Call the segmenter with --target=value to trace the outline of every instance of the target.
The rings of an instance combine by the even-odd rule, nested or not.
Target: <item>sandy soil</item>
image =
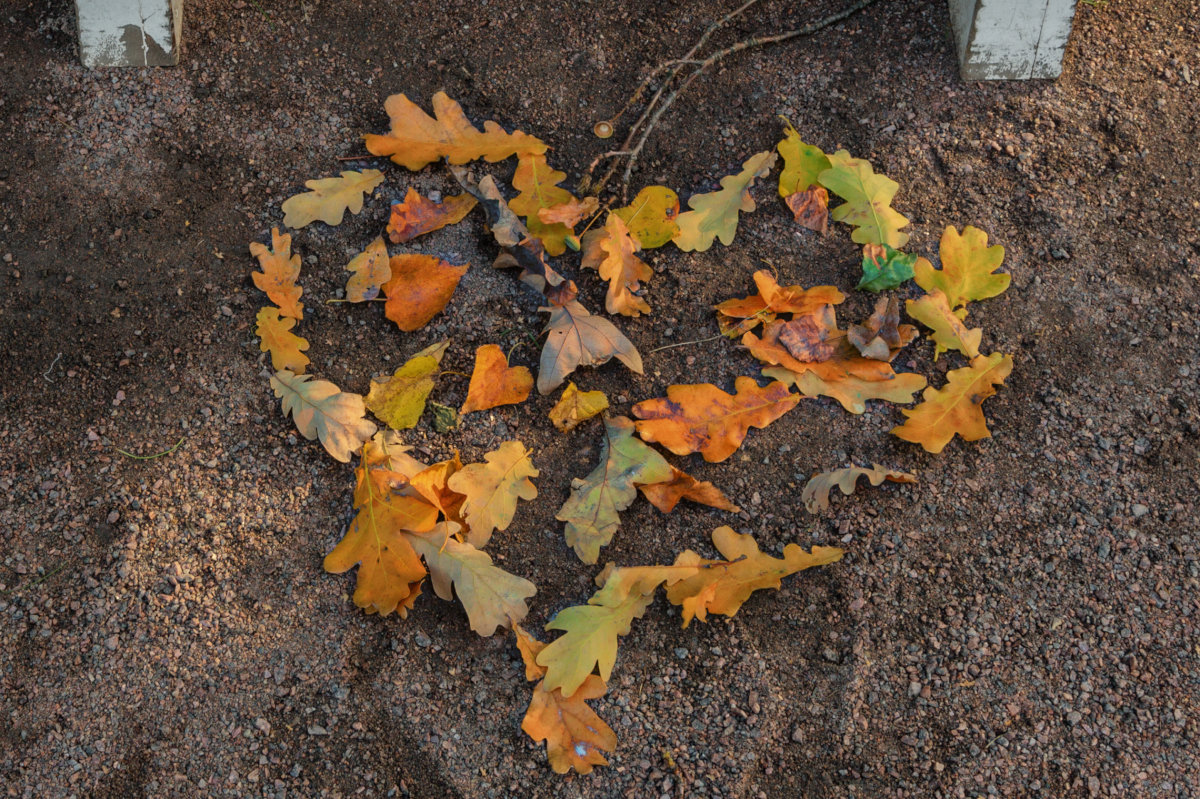
[[[387,3],[189,1],[185,62],[178,69],[85,71],[76,62],[67,1],[13,0],[0,13],[0,336],[4,354],[0,401],[0,781],[9,796],[1185,797],[1200,795],[1197,483],[1200,239],[1196,231],[1200,6],[1148,0],[1081,5],[1061,81],[965,85],[958,80],[944,3],[888,0],[817,38],[744,55],[695,85],[665,118],[633,180],[700,192],[778,138],[778,113],[827,150],[845,146],[902,184],[895,205],[913,220],[913,251],[933,253],[943,225],[977,224],[1007,248],[1012,290],[972,311],[990,349],[1015,353],[1016,372],[986,408],[994,438],[931,456],[886,435],[900,409],[878,403],[858,418],[825,401],[807,401],[721,465],[674,459],[747,509],[733,524],[773,551],[789,542],[845,545],[847,559],[755,596],[735,618],[679,629],[679,618],[661,597],[623,642],[610,693],[597,707],[622,739],[611,766],[588,777],[560,778],[518,729],[529,695],[511,639],[475,637],[457,606],[423,595],[409,619],[365,617],[348,600],[353,577],[325,575],[319,565],[350,519],[351,472],[296,435],[271,395],[252,325],[259,303],[246,246],[280,223],[279,203],[386,126],[382,100],[395,91],[423,99],[444,88],[473,115],[542,136],[572,181],[605,145],[590,134],[594,122],[617,109],[650,65],[681,55],[726,3],[447,2],[418,11]],[[429,342],[453,338],[447,369],[467,369],[475,345],[495,341],[532,366],[537,298],[488,266],[495,253],[477,216],[418,243],[474,264],[446,312],[419,334],[399,335],[374,308],[312,304],[303,326],[316,374],[354,392]],[[654,251],[650,317],[617,322],[641,350],[713,335],[712,303],[749,292],[751,272],[770,260],[786,283],[854,285],[857,255],[842,229],[823,241],[797,230],[768,183],[732,246],[698,254]],[[457,431],[439,436],[424,423],[407,438],[433,459],[459,448],[468,461],[513,436],[535,449],[540,495],[489,548],[508,569],[538,583],[529,627],[588,597],[593,574],[565,547],[554,513],[597,456],[596,430],[563,438],[543,418],[554,397],[467,417]],[[404,188],[453,190],[443,172],[395,169],[359,218],[297,233],[306,297],[335,297],[347,258],[375,236]],[[758,365],[723,339],[649,354],[644,378],[612,365],[581,375],[582,387],[605,389],[619,412],[677,382],[731,383]],[[687,546],[709,554],[708,533],[728,516],[692,506],[666,517],[639,501],[604,556],[622,565],[667,561]],[[916,470],[920,485],[864,490],[818,517],[806,514],[798,496],[806,476],[853,461]],[[839,7],[770,1],[719,41],[789,28]],[[562,258],[591,308],[602,307],[603,284]],[[955,364],[920,344],[910,358],[932,379]],[[446,379],[433,398],[457,406],[466,381]],[[840,318],[865,317],[873,298],[855,293]]]

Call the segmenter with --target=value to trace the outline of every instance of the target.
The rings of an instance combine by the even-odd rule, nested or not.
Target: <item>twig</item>
[[[168,449],[156,454],[148,456],[140,456],[114,447],[115,451],[124,456],[137,460],[151,460],[171,454],[179,448],[186,439],[186,437],[181,437],[175,445]]]
[[[437,373],[438,377],[445,375],[452,375],[470,379],[471,375],[466,374],[462,372],[451,370],[444,370]]]
[[[722,338],[722,334],[719,334],[703,339],[675,343],[650,350],[647,354],[651,354],[660,351],[684,346],[712,341]]]
[[[63,563],[56,568],[46,573],[35,580],[16,586],[7,590],[0,594],[3,597],[14,595],[33,587],[49,579],[67,568],[70,563]]]
[[[48,367],[43,374],[43,378],[48,382],[54,383],[55,381],[49,377],[49,373],[53,370],[55,366],[62,356],[62,352],[59,352]]]
[[[381,158],[387,158],[388,156],[368,154],[367,155],[345,156],[339,157],[335,157],[335,160],[341,161],[367,160]]]

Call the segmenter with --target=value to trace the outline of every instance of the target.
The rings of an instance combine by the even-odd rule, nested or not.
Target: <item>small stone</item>
[[[921,682],[911,681],[908,685],[908,694],[910,698],[914,698],[920,695],[922,688]]]
[[[791,734],[791,738],[792,742],[798,743],[802,743],[804,740],[804,734],[803,730],[801,726],[796,726],[793,730]]]
[[[1149,507],[1141,503],[1137,503],[1132,506],[1131,510],[1135,518],[1140,518],[1149,513]]]
[[[417,631],[414,635],[414,642],[420,647],[425,648],[429,647],[431,643],[431,639],[421,631]]]
[[[255,719],[254,725],[257,729],[265,734],[269,734],[271,730],[271,724],[264,718],[259,718]]]
[[[825,647],[822,653],[823,658],[828,662],[835,663],[839,661],[839,655],[835,650],[829,647]]]
[[[308,735],[319,736],[324,736],[329,734],[325,728],[319,725],[308,725],[307,729]]]
[[[105,639],[104,645],[107,649],[111,651],[115,651],[118,647],[119,639],[117,635],[113,635]]]
[[[674,649],[674,653],[677,658],[682,660],[687,658],[689,653],[688,649],[683,647],[678,647]]]

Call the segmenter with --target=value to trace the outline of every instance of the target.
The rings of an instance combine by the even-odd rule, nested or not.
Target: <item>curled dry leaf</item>
[[[372,381],[365,402],[367,408],[377,417],[394,430],[414,428],[425,409],[425,403],[434,385],[433,378],[439,370],[442,358],[450,342],[440,342],[417,353],[394,372],[391,376]]]
[[[852,325],[847,332],[847,339],[863,357],[875,360],[891,361],[899,351],[916,337],[917,332],[914,326],[899,324],[899,304],[895,297],[882,297],[877,300],[873,314],[862,325]]]
[[[818,177],[821,172],[831,168],[830,160],[820,148],[803,142],[798,133],[790,122],[786,122],[785,138],[778,143],[776,148],[783,161],[783,166],[779,180],[779,195],[785,199],[796,194],[805,192],[819,182]]]
[[[525,666],[527,681],[538,681],[522,724],[522,730],[536,742],[546,741],[548,762],[557,773],[566,773],[572,769],[581,774],[589,774],[595,766],[609,764],[602,752],[615,750],[617,738],[609,726],[586,704],[585,700],[598,698],[608,691],[605,682],[597,675],[590,675],[572,695],[564,696],[561,690],[547,690],[541,680],[546,670],[535,661],[545,645],[529,636],[519,625],[514,625],[519,649]]]
[[[469,265],[455,266],[433,256],[420,254],[403,254],[392,256],[390,261],[391,277],[382,289],[387,298],[385,305],[385,316],[397,324],[402,331],[409,332],[419,329],[444,309]]]
[[[365,408],[361,395],[341,392],[332,382],[311,379],[308,375],[298,376],[288,370],[281,370],[270,380],[276,396],[282,399],[284,415],[291,415],[299,432],[310,440],[318,438],[330,455],[340,462],[348,462],[352,453],[360,448],[376,432],[376,426],[364,418]]]
[[[679,231],[678,218],[680,207],[679,196],[672,189],[659,185],[644,187],[628,206],[614,209],[612,213],[619,217],[625,224],[630,234],[642,249],[653,249],[664,245],[672,240]]]
[[[797,405],[800,396],[789,393],[787,386],[779,381],[760,388],[751,377],[738,377],[735,384],[735,394],[731,395],[710,384],[674,385],[667,388],[667,397],[643,401],[633,407],[633,414],[640,420],[636,424],[638,434],[646,441],[659,443],[677,455],[700,452],[708,462],[724,461],[740,446],[750,427],[764,428]]]
[[[548,165],[544,156],[539,154],[525,154],[520,156],[517,168],[512,180],[513,187],[521,193],[508,203],[512,211],[525,217],[525,223],[530,235],[540,240],[547,254],[554,256],[563,254],[566,249],[566,237],[572,234],[571,227],[561,222],[546,223],[539,216],[540,211],[574,202],[575,198],[566,190],[556,185],[567,178],[566,173],[555,170]]]
[[[987,233],[968,224],[960,235],[952,225],[945,228],[940,244],[941,270],[936,270],[927,261],[916,266],[916,283],[927,292],[942,291],[952,309],[960,309],[969,302],[994,297],[1004,292],[1011,283],[1011,275],[994,272],[1001,266],[1005,252],[1002,246],[987,246]],[[965,311],[959,314],[960,319],[965,318]]]
[[[291,332],[297,321],[293,318],[280,316],[277,308],[268,306],[261,309],[257,315],[256,333],[260,339],[260,350],[271,354],[272,368],[276,371],[286,370],[298,375],[303,374],[310,361],[302,352],[309,349],[309,342]]]
[[[979,349],[982,337],[982,328],[968,329],[958,316],[952,311],[944,293],[935,289],[930,295],[906,302],[906,310],[911,317],[933,331],[931,337],[935,343],[935,361],[941,353],[954,349],[972,359],[980,354]]]
[[[886,245],[874,244],[865,244],[863,248],[862,277],[855,289],[877,292],[896,288],[909,279],[913,277],[915,264],[922,263],[929,265],[923,258],[896,250]]]
[[[504,405],[521,403],[527,399],[533,388],[533,377],[529,369],[523,366],[510,367],[505,353],[498,345],[489,344],[478,347],[466,398],[459,412],[465,414]]]
[[[299,320],[303,319],[303,305],[299,300],[303,289],[295,284],[300,272],[301,261],[300,256],[291,254],[291,234],[280,234],[277,228],[272,228],[273,251],[254,241],[249,246],[251,254],[258,258],[262,271],[252,273],[253,282],[258,288],[266,293],[269,299],[279,307],[281,315]]]
[[[376,470],[382,469],[385,473],[392,472],[399,476],[396,480],[401,483],[411,479],[428,467],[408,454],[413,448],[402,443],[398,434],[390,429],[380,431],[369,441],[365,442],[362,452],[362,462]]]
[[[603,364],[615,356],[634,372],[642,375],[643,368],[640,354],[630,341],[608,320],[591,314],[579,301],[572,299],[561,304],[554,304],[538,309],[551,313],[546,327],[547,339],[541,354],[537,384],[538,391],[543,395],[555,390],[576,368]]]
[[[549,413],[549,417],[556,428],[565,433],[573,429],[583,422],[601,413],[609,407],[608,399],[602,391],[579,391],[573,381],[569,382],[559,400]]]
[[[928,388],[923,394],[923,402],[911,410],[902,411],[907,418],[904,424],[893,428],[890,432],[903,440],[918,443],[928,452],[939,453],[956,433],[968,442],[990,437],[981,406],[986,399],[996,393],[996,389],[1011,372],[1013,365],[1012,356],[996,353],[988,356],[980,355],[973,359],[969,367],[953,370],[947,373],[947,384],[941,389]]]
[[[606,311],[611,314],[615,313],[635,317],[651,312],[648,302],[632,293],[640,288],[640,283],[649,280],[653,275],[651,268],[635,255],[640,247],[630,235],[623,221],[611,212],[603,229],[590,232],[583,237],[583,257],[580,266],[597,270],[601,278],[609,283],[606,295]]]
[[[447,484],[449,489],[466,497],[461,512],[469,528],[466,534],[466,541],[481,550],[490,539],[494,530],[506,530],[514,517],[518,499],[531,500],[537,496],[537,489],[529,478],[538,476],[539,472],[533,465],[529,452],[520,441],[509,441],[485,455],[485,463],[469,464],[449,477]]]
[[[468,193],[447,197],[436,203],[409,187],[403,201],[392,205],[386,231],[391,243],[404,243],[422,235],[459,222],[476,206],[477,200]]]
[[[675,567],[698,567],[695,573],[669,585],[666,596],[670,602],[681,607],[684,628],[695,618],[705,622],[708,612],[733,617],[755,590],[780,588],[782,578],[802,570],[840,560],[843,554],[841,548],[814,546],[809,553],[796,544],[788,544],[784,549],[783,558],[775,558],[761,552],[752,536],[738,534],[725,525],[714,530],[712,537],[714,544],[725,560],[715,561],[702,558],[688,549],[676,558]]]
[[[284,225],[293,228],[300,228],[318,220],[332,226],[340,225],[346,211],[356,215],[361,212],[365,195],[371,193],[385,178],[381,171],[372,169],[361,171],[342,171],[341,176],[306,181],[305,185],[310,191],[293,196],[283,202],[281,209],[285,212]]]
[[[638,485],[639,489],[649,502],[662,512],[670,513],[682,499],[732,512],[739,512],[740,508],[732,503],[724,493],[710,482],[701,481],[672,466],[672,475],[670,479],[662,482]]]
[[[792,212],[795,221],[805,228],[823,235],[828,234],[828,226],[829,214],[828,207],[829,199],[827,190],[819,185],[805,190],[788,195],[785,199],[785,203]]]
[[[392,277],[389,257],[383,238],[379,236],[369,244],[363,252],[357,255],[347,264],[346,269],[352,273],[346,284],[346,300],[354,303],[372,300],[378,297],[381,287]]]
[[[569,201],[555,206],[540,208],[537,212],[538,219],[545,225],[561,224],[572,230],[581,221],[594,215],[599,207],[598,197],[587,197],[581,200],[573,198]]]
[[[688,202],[690,210],[676,217],[680,232],[673,238],[677,246],[683,251],[705,251],[711,247],[715,238],[725,245],[731,244],[735,236],[740,212],[751,212],[757,208],[749,190],[755,179],[765,177],[773,166],[777,157],[775,153],[767,151],[753,156],[744,163],[741,172],[721,179],[721,189],[711,193],[693,195]]]
[[[827,305],[809,314],[795,316],[789,321],[770,322],[769,327],[775,330],[778,340],[796,360],[804,362],[824,362],[833,357],[836,351],[835,343],[843,333],[836,329],[836,321],[833,306]]]
[[[885,481],[910,484],[918,482],[915,475],[906,472],[886,469],[875,463],[872,468],[851,466],[846,468],[819,473],[810,478],[802,492],[802,500],[809,513],[816,514],[829,507],[830,492],[836,485],[844,496],[848,496],[855,491],[858,479],[865,476],[872,486],[879,486]]]
[[[421,469],[409,476],[409,490],[416,495],[421,497],[439,510],[447,521],[453,522],[459,526],[459,531],[466,529],[466,524],[460,512],[466,498],[448,487],[449,478],[464,467],[456,451],[453,457]]]
[[[843,204],[831,210],[831,219],[855,226],[851,239],[861,244],[885,244],[895,248],[903,247],[910,237],[899,230],[909,224],[909,220],[891,208],[890,204],[899,187],[897,183],[882,175],[875,173],[867,160],[851,157],[847,151],[841,149],[829,157],[831,168],[820,172],[818,179],[820,184],[844,200]]]
[[[808,289],[798,286],[780,287],[771,273],[765,270],[758,270],[752,275],[759,292],[743,299],[731,299],[714,306],[723,334],[736,336],[751,330],[759,324],[773,321],[777,314],[790,313],[803,316],[819,310],[826,305],[839,304],[845,300],[844,295],[833,286],[818,286]]]
[[[414,171],[442,158],[457,165],[481,158],[492,163],[522,153],[543,153],[548,148],[541,140],[518,131],[508,134],[496,122],[486,121],[482,132],[475,128],[466,117],[460,106],[443,92],[438,92],[431,98],[435,117],[431,117],[403,94],[391,95],[384,104],[391,121],[390,134],[365,136],[366,148],[374,155],[390,156],[392,161]]]
[[[566,523],[563,536],[583,563],[597,563],[600,547],[608,545],[620,524],[619,512],[626,509],[637,496],[636,483],[659,483],[671,479],[672,468],[661,455],[634,436],[634,425],[628,418],[617,416],[605,420],[605,438],[601,445],[600,462],[586,478],[573,480],[571,494],[555,518]]]

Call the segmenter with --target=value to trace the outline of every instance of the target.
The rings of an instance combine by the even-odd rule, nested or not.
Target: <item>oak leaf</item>
[[[571,494],[555,517],[566,523],[564,534],[567,543],[584,563],[596,563],[602,546],[607,546],[620,524],[619,512],[626,509],[637,496],[636,483],[659,483],[671,479],[672,468],[661,455],[634,436],[634,423],[625,417],[618,416],[605,419],[605,438],[601,445],[600,462],[585,478],[572,480]]]
[[[538,392],[544,395],[554,390],[576,369],[582,366],[602,365],[615,356],[634,372],[642,375],[643,369],[641,357],[634,345],[607,319],[593,315],[576,300],[572,299],[561,304],[556,303],[539,309],[551,313],[546,326],[547,338],[541,354],[537,382]]]
[[[295,195],[284,201],[280,209],[285,213],[284,224],[292,228],[300,228],[318,220],[335,227],[341,223],[347,210],[356,215],[361,212],[365,195],[370,193],[384,181],[382,171],[370,169],[361,171],[342,171],[341,176],[306,181],[305,185],[310,191]]]
[[[370,389],[365,399],[366,407],[377,417],[394,430],[407,429],[415,427],[424,411],[426,401],[434,385],[433,378],[439,370],[442,358],[450,343],[441,341],[415,354],[389,377],[371,381]]]
[[[910,410],[903,411],[907,419],[904,424],[893,428],[890,432],[903,440],[920,444],[928,452],[939,453],[956,433],[968,442],[990,437],[981,406],[984,400],[996,393],[996,389],[1011,372],[1013,365],[1012,356],[995,352],[988,356],[980,355],[973,359],[970,366],[948,372],[946,385],[940,389],[928,388],[924,393],[922,403]]]
[[[865,244],[863,248],[862,277],[855,289],[877,292],[896,288],[909,279],[913,277],[915,265],[921,262],[928,264],[923,258],[902,252],[886,245],[876,244]]]
[[[987,246],[988,234],[968,224],[960,235],[953,226],[946,226],[940,242],[941,270],[937,270],[929,263],[918,264],[915,270],[916,283],[927,292],[942,291],[952,309],[959,309],[969,302],[995,297],[1006,290],[1012,281],[1009,274],[994,272],[1001,266],[1005,252],[1002,246]],[[964,312],[959,318],[966,317]]]
[[[260,337],[260,350],[271,354],[272,368],[276,371],[287,370],[297,375],[303,374],[310,361],[302,352],[309,349],[309,342],[291,332],[296,323],[296,319],[288,317],[280,317],[278,308],[269,306],[261,309],[257,315],[256,335]]]
[[[907,313],[914,319],[932,330],[931,337],[935,343],[935,360],[942,353],[952,349],[961,352],[969,358],[974,358],[980,354],[979,349],[982,337],[982,328],[969,329],[952,310],[944,293],[935,289],[932,293],[916,300],[909,300],[906,304]]]
[[[809,513],[816,514],[828,508],[830,492],[835,486],[840,489],[843,495],[848,496],[855,491],[858,479],[865,476],[872,486],[879,486],[885,481],[910,484],[918,482],[916,477],[910,473],[887,469],[876,464],[871,468],[852,466],[841,469],[818,473],[808,480],[802,492],[801,498]]]
[[[352,452],[359,449],[375,432],[376,426],[364,418],[365,408],[361,395],[341,392],[332,382],[311,379],[308,375],[298,376],[288,370],[280,370],[270,380],[276,397],[281,398],[284,414],[291,415],[299,432],[310,440],[318,438],[330,455],[340,462],[349,462]]]
[[[538,476],[539,472],[533,465],[529,452],[520,441],[507,441],[495,450],[486,454],[484,463],[476,463],[465,466],[450,477],[447,482],[449,489],[466,497],[461,513],[469,528],[464,539],[477,548],[484,548],[495,530],[506,530],[512,521],[519,499],[532,500],[537,496],[537,489],[529,478]]]
[[[764,428],[797,405],[800,396],[790,393],[784,383],[776,382],[760,388],[751,377],[738,377],[735,384],[735,394],[731,395],[710,384],[674,385],[667,387],[667,397],[643,401],[633,406],[633,414],[640,420],[636,424],[638,434],[646,441],[659,443],[677,455],[700,452],[707,462],[724,461],[740,446],[750,427]]]
[[[409,541],[425,561],[435,593],[444,600],[452,600],[456,594],[468,617],[472,630],[482,636],[491,636],[497,628],[505,628],[523,619],[528,612],[526,601],[536,593],[536,587],[529,581],[511,574],[495,565],[490,556],[471,545],[460,541],[452,535],[458,525],[444,521],[427,533],[409,535]]]
[[[584,701],[601,697],[608,691],[605,682],[597,675],[589,675],[573,694],[564,697],[562,690],[546,690],[541,679],[546,670],[534,660],[545,645],[533,639],[518,626],[514,626],[528,681],[538,681],[522,724],[522,730],[536,742],[546,741],[547,757],[552,769],[558,773],[566,773],[572,769],[581,774],[589,774],[595,766],[609,764],[601,752],[614,750],[617,744],[615,733]]]
[[[899,229],[909,224],[909,220],[889,206],[899,187],[897,183],[883,175],[875,173],[867,160],[851,157],[847,151],[840,150],[830,157],[831,168],[821,172],[818,177],[820,184],[844,200],[843,204],[832,210],[831,219],[855,226],[851,239],[859,244],[885,244],[895,248],[903,247],[910,237]]]
[[[679,231],[678,219],[680,207],[679,196],[672,189],[659,185],[644,187],[628,206],[614,209],[612,213],[618,216],[625,224],[634,240],[644,249],[653,249],[664,245],[672,240]]]
[[[470,265],[455,266],[433,256],[420,254],[400,254],[390,258],[391,277],[381,288],[387,298],[385,305],[385,316],[397,324],[402,331],[411,332],[420,328],[442,311],[453,295],[459,282],[468,269]]]
[[[681,607],[684,628],[695,618],[705,622],[708,612],[732,617],[755,590],[780,588],[782,578],[811,567],[824,565],[841,559],[844,551],[840,548],[815,546],[807,553],[798,544],[787,544],[781,559],[761,553],[753,537],[739,534],[725,525],[714,530],[711,539],[725,561],[715,561],[702,558],[688,549],[676,558],[675,567],[699,567],[695,573],[667,587],[667,597],[670,602]]]
[[[420,496],[440,511],[446,520],[457,524],[461,529],[465,529],[466,524],[461,514],[462,506],[466,498],[448,487],[449,478],[462,469],[463,465],[457,451],[453,457],[421,469],[415,473],[409,475],[408,485],[415,494]]]
[[[862,325],[851,325],[847,332],[847,339],[864,358],[891,362],[899,351],[916,337],[917,331],[915,327],[905,324],[899,324],[899,305],[895,297],[881,297],[877,301],[872,315]]]
[[[395,431],[389,429],[379,431],[372,439],[364,443],[361,462],[375,469],[394,473],[400,483],[406,482],[428,467],[410,455],[412,447],[401,443],[399,435]]]
[[[569,201],[555,206],[540,208],[537,212],[538,219],[545,225],[561,224],[572,230],[584,218],[590,217],[596,213],[599,207],[599,200],[595,197],[587,197],[581,200],[573,198]]]
[[[785,204],[793,212],[794,220],[803,227],[823,235],[828,234],[828,226],[829,214],[828,207],[829,199],[827,190],[820,186],[814,186],[807,190],[794,193],[785,197]]]
[[[632,293],[640,288],[640,282],[648,281],[653,275],[651,268],[634,254],[641,249],[629,232],[621,218],[610,212],[604,229],[584,234],[582,267],[597,270],[601,278],[609,282],[606,297],[606,311],[634,317],[650,313],[651,309],[648,302]]]
[[[291,254],[291,234],[280,234],[277,228],[272,228],[272,250],[257,242],[252,242],[249,246],[251,254],[258,258],[262,271],[252,273],[253,282],[258,288],[266,293],[269,299],[279,307],[281,315],[299,320],[303,320],[303,305],[299,300],[303,290],[295,282],[299,275],[301,263],[300,256]]]
[[[583,422],[601,413],[609,407],[608,399],[602,391],[579,391],[573,381],[569,382],[559,400],[549,413],[549,417],[556,428],[565,433],[573,429]]]
[[[715,239],[728,246],[734,240],[740,212],[752,212],[757,207],[749,192],[754,180],[767,175],[777,158],[775,153],[767,151],[753,156],[744,163],[742,172],[722,178],[720,191],[694,195],[688,201],[690,210],[676,217],[680,232],[674,237],[675,244],[683,251],[707,251]]]
[[[823,362],[831,359],[836,351],[835,342],[843,333],[836,328],[835,314],[832,305],[827,305],[809,314],[795,316],[790,320],[770,323],[771,327],[777,330],[777,339],[795,359],[802,362]]]
[[[460,410],[460,415],[504,405],[521,403],[527,399],[533,387],[533,375],[525,366],[509,366],[505,352],[496,344],[488,344],[478,347],[466,398]]]
[[[554,256],[563,254],[566,249],[566,237],[573,234],[571,227],[561,222],[546,223],[538,216],[541,210],[554,208],[576,200],[570,192],[556,185],[567,178],[566,173],[555,170],[548,165],[543,154],[524,154],[519,158],[517,168],[512,180],[512,186],[521,193],[508,203],[512,211],[525,217],[525,223],[530,235],[540,240],[547,254]]]
[[[392,95],[385,101],[385,109],[391,120],[390,134],[365,136],[366,148],[374,155],[390,156],[392,161],[415,172],[444,157],[451,164],[459,165],[480,158],[493,163],[521,153],[543,153],[547,148],[544,142],[519,131],[509,134],[493,121],[486,121],[482,132],[470,124],[458,103],[439,91],[431,98],[435,117],[431,117],[403,94]]]
[[[731,299],[714,306],[723,333],[727,335],[739,335],[753,329],[757,324],[773,321],[779,313],[806,315],[812,313],[827,305],[838,304],[844,301],[844,295],[833,286],[818,286],[808,289],[798,286],[780,287],[771,273],[765,270],[758,270],[752,275],[759,292],[743,299]]]
[[[668,480],[650,484],[642,484],[637,486],[645,498],[659,510],[665,513],[671,512],[683,498],[693,502],[732,512],[739,512],[740,508],[731,502],[725,494],[710,482],[698,480],[692,476],[672,466],[672,476]]]
[[[820,148],[803,142],[799,134],[789,121],[785,128],[785,138],[778,143],[776,148],[783,161],[783,166],[779,180],[779,195],[784,198],[806,191],[819,182],[818,177],[821,172],[832,167],[829,159]]]
[[[423,196],[410,186],[403,201],[392,205],[386,231],[391,243],[404,243],[422,235],[459,222],[476,206],[477,200],[468,193],[446,197],[440,202],[435,202]]]
[[[392,277],[389,257],[383,238],[379,236],[369,244],[363,252],[357,255],[347,264],[346,269],[352,273],[346,284],[346,301],[355,303],[372,300],[378,297],[381,287]]]

